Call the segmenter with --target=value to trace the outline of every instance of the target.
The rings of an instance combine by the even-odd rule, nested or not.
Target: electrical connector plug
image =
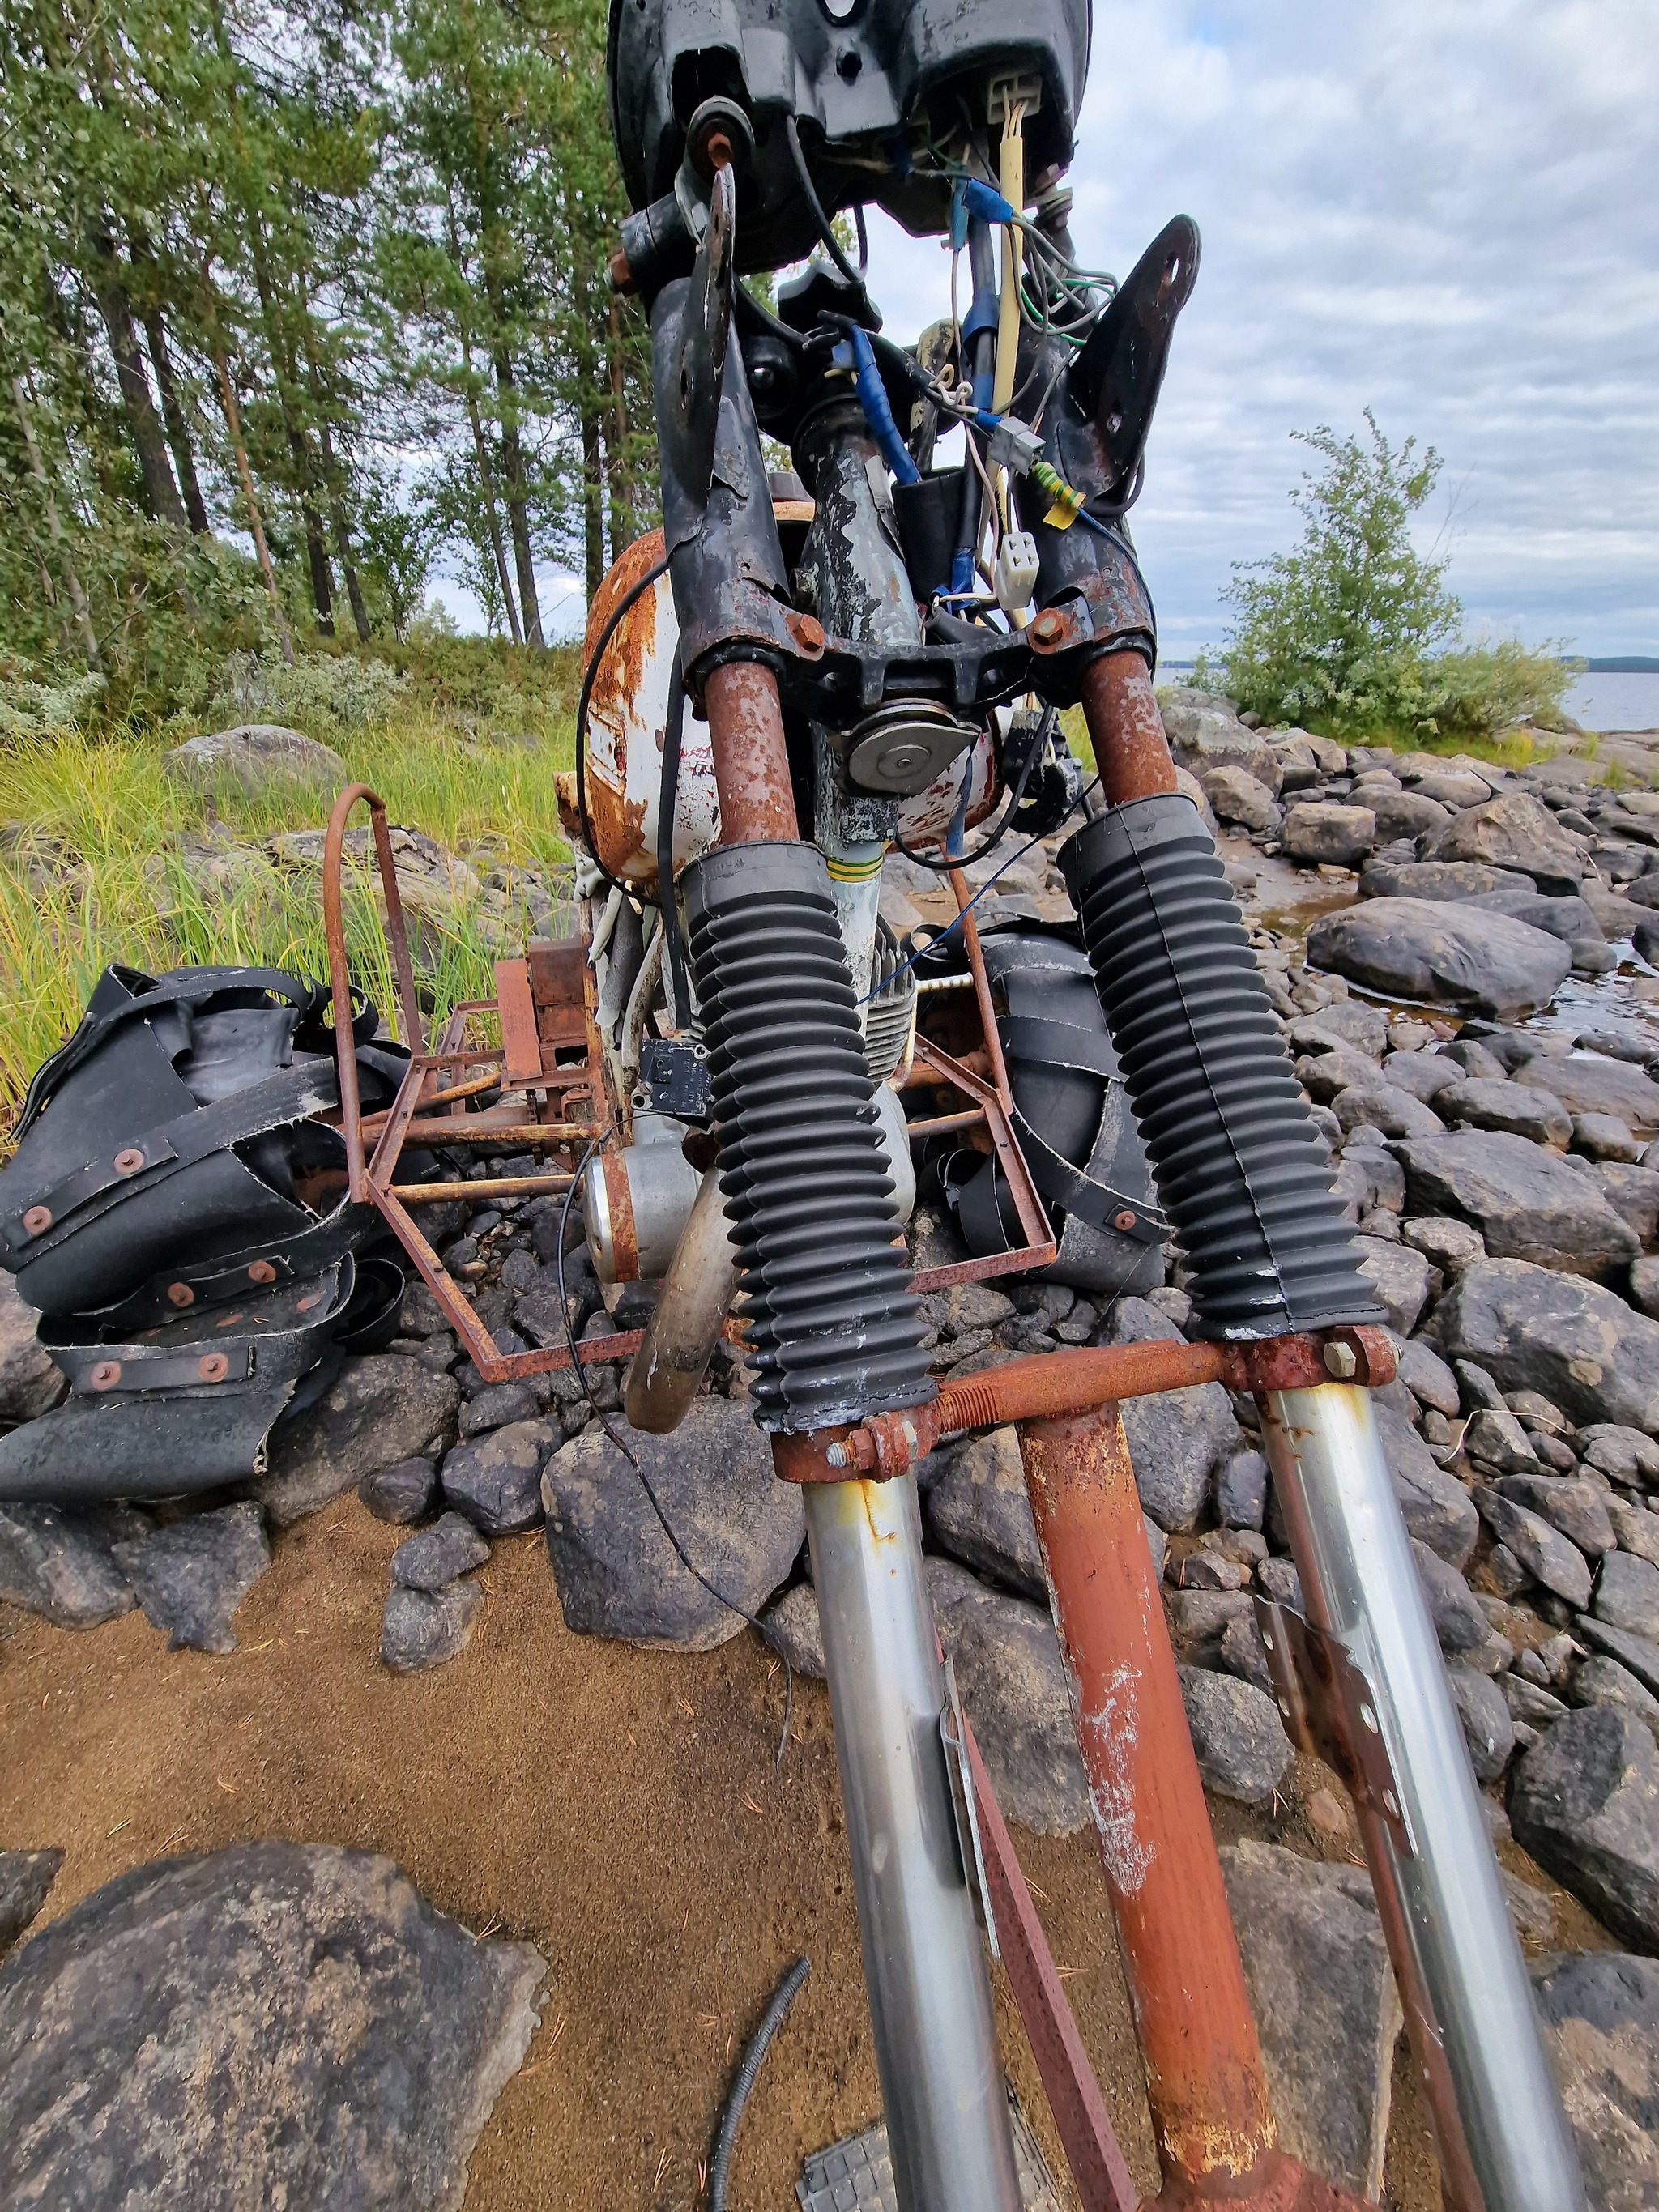
[[[998,603],[1006,611],[1013,612],[1028,605],[1039,573],[1039,558],[1035,538],[1025,531],[1008,530],[1002,534],[994,568],[994,586]]]
[[[995,427],[990,430],[988,444],[988,461],[1021,476],[1028,475],[1041,459],[1043,441],[1041,435],[1019,418],[1006,414],[995,420]]]

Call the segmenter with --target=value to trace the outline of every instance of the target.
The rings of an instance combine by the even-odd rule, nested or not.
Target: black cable
[[[907,847],[896,827],[892,840],[903,857],[927,871],[944,873],[980,862],[996,848],[1012,824],[1013,815],[1024,799],[1025,789],[1038,755],[1047,743],[1056,715],[1052,705],[1046,711],[1048,720],[1033,741],[1011,793],[1009,801],[998,824],[973,854],[932,860]]]
[[[847,259],[839,245],[812,179],[800,141],[796,117],[792,113],[785,118],[786,136],[798,180],[819,236],[838,271],[849,284],[861,288],[862,279]]]
[[[650,1481],[634,1451],[614,1428],[606,1413],[598,1406],[586,1370],[580,1359],[565,1283],[564,1261],[565,1240],[574,1194],[586,1169],[611,1132],[603,1130],[591,1140],[565,1194],[561,1211],[556,1261],[556,1278],[569,1358],[591,1412],[599,1421],[608,1438],[632,1467],[672,1549],[688,1572],[717,1601],[765,1637],[762,1623],[751,1613],[719,1590],[692,1562],[667,1517]],[[775,1768],[780,1768],[787,1747],[793,1711],[793,1669],[787,1651],[779,1650],[786,1672],[786,1705]]]
[[[690,1021],[691,1003],[687,961],[674,888],[673,847],[685,706],[682,641],[677,641],[670,672],[659,799],[656,846],[659,903],[669,969],[671,1016],[677,1029]]]
[[[628,590],[605,622],[583,676],[578,699],[575,727],[575,773],[579,823],[590,855],[604,882],[627,896],[641,896],[620,883],[600,858],[592,829],[586,805],[585,761],[588,712],[595,678],[613,636],[633,605],[669,571],[669,557],[665,555]]]
[[[854,202],[853,210],[859,255],[859,271],[861,281],[867,276],[869,262],[869,243],[863,202]]]
[[[796,1960],[774,1992],[744,2053],[722,2112],[708,2170],[709,2212],[726,2212],[729,2171],[738,2125],[764,2054],[811,1970],[809,1959],[804,1955]]]

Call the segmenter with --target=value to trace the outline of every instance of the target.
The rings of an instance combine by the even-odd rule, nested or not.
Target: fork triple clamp
[[[757,1414],[781,1475],[802,1481],[895,2186],[902,2212],[1014,2212],[1019,2202],[969,1868],[1003,1832],[942,1678],[923,1571],[914,1462],[934,1438],[1012,1419],[1020,1444],[1139,2029],[1167,2203],[1337,2209],[1358,2201],[1281,2152],[1116,1407],[1122,1395],[1216,1378],[1254,1393],[1311,1618],[1269,1626],[1303,1661],[1283,1699],[1309,1742],[1351,1743],[1362,1832],[1437,2135],[1445,2198],[1465,2212],[1572,2212],[1583,2192],[1370,1402],[1393,1358],[1211,838],[1177,781],[1152,687],[1157,627],[1127,528],[1175,326],[1199,267],[1196,228],[1176,217],[1121,283],[1077,264],[1063,185],[1090,48],[1087,0],[956,0],[947,11],[863,0],[612,0],[608,61],[612,127],[633,206],[611,276],[649,312],[667,586],[653,586],[648,545],[625,554],[589,617],[595,857],[617,880],[593,943],[600,1045],[637,1081],[642,1026],[694,1045],[708,1082],[706,1130],[656,1113],[656,1075],[631,1097],[706,1171],[628,1384],[629,1418],[672,1428],[736,1285]],[[1156,1189],[1123,1218],[1167,1222],[1188,1269],[1194,1342],[1058,1355],[935,1388],[902,1237],[913,1132],[969,1131],[1003,1243],[945,1272],[949,1280],[1067,1263],[1041,1195]],[[1054,742],[1054,708],[1082,704],[1101,776],[1060,857],[1076,917],[1067,953],[1104,1021],[1054,1048],[1077,1127],[1042,1130],[1041,1189],[1018,1143],[1037,1109],[1018,1090],[1059,1009],[999,1007],[965,882],[950,864],[1006,793],[1006,830]],[[1016,1987],[1085,2203],[1127,2212],[1132,2198],[1095,2084],[1023,1928]],[[833,223],[869,204],[957,251],[954,314],[907,347],[892,343]],[[877,913],[884,851],[933,847],[958,904],[961,974],[912,979]],[[794,260],[823,251],[765,307],[737,278]],[[907,1118],[911,1080],[957,1089],[962,1111]],[[690,971],[659,1016],[664,939],[679,932]],[[1095,1152],[1112,1085],[1133,1109],[1119,1152]],[[792,472],[769,477],[763,436],[788,447]],[[607,668],[600,650],[648,586]],[[960,433],[963,464],[940,466],[935,446]]]

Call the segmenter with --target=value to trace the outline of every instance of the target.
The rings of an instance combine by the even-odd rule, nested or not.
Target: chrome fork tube
[[[1571,2136],[1545,2057],[1527,1975],[1505,1904],[1461,1729],[1387,1466],[1368,1391],[1334,1384],[1267,1395],[1261,1401],[1265,1441],[1311,1623],[1340,1641],[1369,1681],[1414,1851],[1399,1849],[1379,1818],[1361,1814],[1364,1846],[1435,2124],[1448,2205],[1479,2212],[1583,2212],[1584,2197]]]
[[[911,1475],[890,1481],[805,1484],[805,1510],[823,1640],[864,1964],[897,2201],[902,2212],[1018,2212],[1020,2204],[985,1955],[963,1868],[939,1723],[945,1699],[922,1562],[916,1481]]]

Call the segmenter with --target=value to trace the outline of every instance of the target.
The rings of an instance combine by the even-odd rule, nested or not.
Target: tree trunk
[[[613,563],[637,535],[638,528],[627,448],[628,422],[620,313],[617,301],[613,293],[609,302],[609,371],[611,399],[605,438],[610,466],[611,557]]]
[[[600,419],[597,411],[584,411],[581,419],[583,468],[584,543],[586,595],[590,603],[597,596],[605,572],[604,526]]]
[[[216,353],[216,363],[227,422],[259,565],[272,605],[283,661],[293,666],[295,658],[292,635],[281,602],[252,483],[234,391],[223,353]]]
[[[507,502],[526,641],[538,650],[544,648],[531,544],[523,452],[518,429],[516,387],[509,354],[504,342],[494,349],[494,364],[501,404],[501,441]]]
[[[359,642],[368,642],[372,632],[356,565],[342,491],[340,472],[337,465],[326,414],[321,411],[314,361],[309,364],[313,398],[319,401],[319,429],[336,552],[344,580]]]
[[[488,448],[476,399],[469,392],[467,404],[479,474],[481,492],[488,532],[512,639],[515,645],[523,645],[523,632],[507,563]]]
[[[211,527],[195,466],[189,428],[167,344],[164,321],[160,308],[151,310],[144,319],[145,336],[160,393],[166,427],[191,529],[198,535],[209,535]]]
[[[101,656],[86,598],[65,543],[54,497],[37,441],[28,407],[27,388],[21,376],[13,376],[11,386],[31,472],[40,489],[48,533],[59,559],[64,586],[75,615],[88,668],[94,672],[101,672]]]
[[[96,265],[94,294],[107,331],[130,430],[144,484],[147,508],[152,518],[185,531],[189,523],[173,475],[161,422],[157,416],[131,315],[129,297],[111,236],[94,233],[90,240]]]

